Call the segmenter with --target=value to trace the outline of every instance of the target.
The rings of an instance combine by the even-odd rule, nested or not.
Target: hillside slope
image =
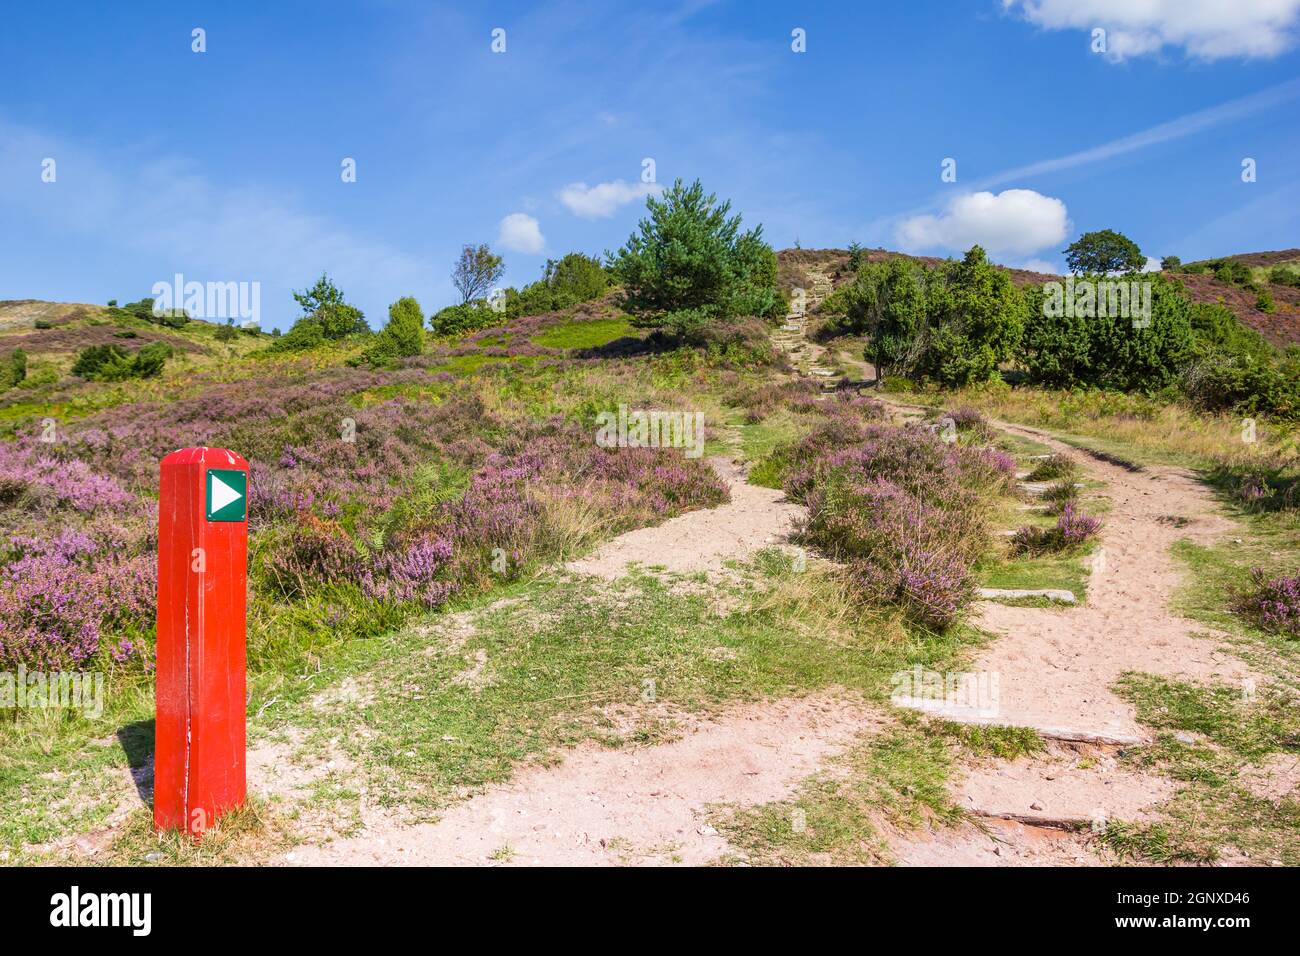
[[[1268,252],[1244,253],[1223,258],[1242,262],[1256,270],[1256,282],[1271,293],[1277,310],[1270,314],[1257,309],[1257,292],[1221,281],[1210,274],[1171,273],[1170,277],[1182,283],[1191,301],[1222,304],[1234,312],[1242,323],[1256,330],[1278,348],[1300,343],[1300,290],[1267,282],[1266,270],[1277,264],[1300,264],[1300,248]],[[841,249],[784,249],[777,252],[780,284],[787,290],[811,285],[810,271],[825,273],[836,287],[850,279],[849,251]],[[863,261],[876,262],[896,257],[908,258],[932,267],[944,261],[938,257],[910,255],[883,249],[863,250]],[[1020,286],[1060,280],[1061,276],[999,266]]]

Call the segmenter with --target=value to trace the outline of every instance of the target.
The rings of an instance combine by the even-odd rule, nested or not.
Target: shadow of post
[[[155,742],[155,722],[151,719],[128,724],[118,729],[116,736],[126,755],[132,778],[142,803],[147,807],[152,807],[154,783],[154,767],[153,758]]]

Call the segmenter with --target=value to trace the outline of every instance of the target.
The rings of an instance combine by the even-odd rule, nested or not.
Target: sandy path
[[[762,548],[786,541],[804,508],[784,500],[783,492],[747,484],[740,468],[728,460],[713,458],[710,463],[729,485],[731,501],[716,508],[689,512],[652,527],[641,528],[619,536],[599,547],[594,553],[567,566],[569,570],[611,580],[625,574],[632,563],[665,568],[668,572],[685,573],[720,571],[727,560],[745,558]]]
[[[1054,610],[982,604],[978,624],[1002,637],[981,655],[974,669],[1000,675],[999,713],[991,722],[1029,726],[1051,736],[1136,742],[1146,738],[1130,706],[1109,689],[1125,671],[1140,671],[1169,677],[1240,685],[1246,678],[1262,679],[1212,641],[1194,635],[1205,628],[1176,615],[1169,604],[1181,578],[1169,548],[1184,537],[1206,545],[1233,527],[1203,485],[1184,472],[1166,467],[1135,472],[1095,459],[1036,430],[999,423],[1000,428],[1035,439],[1080,460],[1087,472],[1105,482],[1112,509],[1106,519],[1084,607]]]
[[[704,864],[729,851],[725,838],[702,821],[702,812],[711,804],[750,806],[786,798],[796,785],[876,721],[868,709],[829,695],[740,707],[716,720],[697,724],[679,741],[643,749],[611,750],[588,744],[569,753],[558,767],[525,769],[510,783],[454,806],[436,823],[405,827],[372,814],[363,835],[295,851],[285,862],[300,865],[542,865]]]

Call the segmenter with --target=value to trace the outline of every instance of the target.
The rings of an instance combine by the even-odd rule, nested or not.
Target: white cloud
[[[1159,259],[1147,256],[1145,264],[1141,271],[1149,273],[1161,271],[1161,263]]]
[[[498,241],[499,245],[509,250],[527,254],[539,254],[545,247],[545,241],[537,219],[524,213],[513,213],[506,216],[501,220]]]
[[[559,191],[558,198],[573,214],[586,219],[611,217],[620,207],[650,195],[658,195],[663,189],[658,183],[629,183],[620,179],[589,187],[585,182],[571,183]]]
[[[1077,29],[1091,33],[1096,28],[1106,29],[1106,57],[1114,61],[1159,53],[1166,47],[1182,47],[1188,56],[1206,61],[1229,57],[1272,58],[1286,51],[1295,44],[1295,29],[1300,18],[1300,0],[1003,0],[1004,10],[1019,10],[1028,21],[1050,30]]]
[[[978,243],[991,255],[1026,256],[1063,241],[1070,229],[1066,206],[1061,200],[1027,189],[1009,189],[997,194],[985,191],[968,194],[953,199],[946,210],[938,215],[924,214],[905,219],[896,227],[896,239],[905,251],[918,251],[939,247],[962,251]]]

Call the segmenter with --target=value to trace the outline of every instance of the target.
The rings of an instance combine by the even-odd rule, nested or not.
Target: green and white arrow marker
[[[215,522],[241,522],[246,520],[247,512],[247,476],[244,471],[235,469],[209,469],[206,473],[206,519]]]

